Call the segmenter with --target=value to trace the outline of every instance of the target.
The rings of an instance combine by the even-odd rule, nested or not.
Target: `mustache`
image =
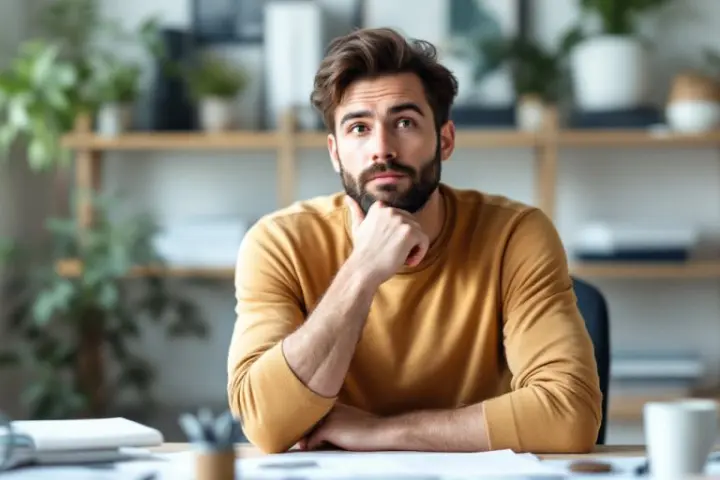
[[[389,160],[384,163],[376,164],[361,173],[359,180],[361,184],[367,183],[375,175],[383,173],[393,172],[407,175],[414,179],[416,175],[416,170],[409,166],[400,163],[395,160]]]

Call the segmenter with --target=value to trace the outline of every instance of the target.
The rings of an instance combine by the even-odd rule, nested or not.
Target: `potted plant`
[[[94,97],[98,103],[97,120],[97,130],[100,135],[109,136],[116,136],[129,130],[132,122],[133,107],[139,92],[139,81],[141,70],[137,64],[112,57],[103,56],[96,59],[90,82]]]
[[[102,18],[97,0],[56,0],[38,8],[37,15],[33,16],[32,29],[43,31],[43,37],[31,37],[20,46],[18,53],[0,73],[0,151],[5,157],[16,143],[24,148],[30,167],[36,171],[67,165],[70,155],[62,145],[62,137],[71,131],[78,117],[87,117],[97,110],[98,100],[93,83],[93,62],[110,54],[106,45],[116,48],[121,44],[140,45],[154,56],[160,55],[157,22],[153,17],[143,21],[138,29],[127,31],[119,26],[117,22]]]
[[[231,129],[234,124],[235,99],[246,88],[248,80],[246,73],[243,68],[233,65],[229,62],[212,55],[208,55],[201,58],[198,65],[193,66],[187,74],[187,78],[190,90],[195,100],[199,103],[201,129],[208,132],[219,132]]]
[[[567,67],[567,58],[577,35],[574,30],[569,30],[561,40],[556,50],[546,49],[538,43],[526,38],[494,39],[481,42],[479,46],[482,55],[486,60],[486,67],[482,74],[505,65],[509,67],[517,101],[516,115],[518,127],[523,130],[536,131],[542,127],[548,107],[556,105],[561,99],[562,93],[566,91]]]
[[[91,227],[79,227],[74,219],[50,219],[47,225],[53,244],[17,251],[11,264],[16,280],[8,287],[4,312],[10,332],[21,338],[13,346],[0,352],[1,364],[25,369],[31,380],[25,387],[22,398],[31,418],[43,419],[103,416],[136,409],[147,411],[153,404],[151,391],[154,374],[153,366],[133,350],[133,344],[142,334],[143,326],[150,322],[165,326],[170,335],[203,338],[208,330],[195,304],[185,296],[171,292],[162,271],[162,262],[151,245],[156,228],[147,215],[121,216],[110,209],[112,197],[96,197],[93,203],[97,216]],[[131,274],[133,267],[158,266],[158,272],[138,277]],[[69,259],[78,260],[76,271],[59,271],[57,261]]]
[[[579,0],[584,16],[591,16],[599,21],[599,30],[586,32],[582,28],[584,35],[572,52],[571,63],[575,100],[579,108],[587,111],[635,108],[646,102],[649,79],[649,70],[646,46],[636,34],[636,20],[642,14],[659,8],[671,0]]]

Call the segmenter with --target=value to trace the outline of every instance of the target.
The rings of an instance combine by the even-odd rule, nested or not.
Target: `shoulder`
[[[246,234],[243,244],[260,244],[267,247],[280,248],[294,248],[308,241],[313,241],[322,237],[343,235],[345,231],[345,210],[343,200],[343,194],[337,193],[332,195],[320,196],[296,202],[289,206],[265,215],[252,225]]]
[[[448,188],[447,191],[456,205],[456,222],[458,226],[463,225],[474,230],[478,234],[486,238],[495,236],[508,237],[520,226],[524,226],[528,223],[550,221],[541,210],[533,206],[519,201],[506,196],[479,191]]]

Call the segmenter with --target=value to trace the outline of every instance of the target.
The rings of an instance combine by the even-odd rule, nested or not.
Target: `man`
[[[410,43],[390,29],[365,29],[333,41],[316,77],[312,103],[323,115],[329,131],[327,149],[344,187],[344,193],[304,201],[259,220],[248,233],[240,249],[236,276],[237,320],[230,347],[228,395],[232,411],[241,417],[247,438],[265,452],[283,452],[295,446],[310,449],[328,446],[350,450],[484,451],[491,449],[543,452],[586,452],[594,446],[601,421],[601,396],[592,345],[576,306],[563,246],[550,220],[540,210],[497,196],[454,189],[440,183],[441,163],[452,155],[455,133],[448,114],[458,87],[453,75],[436,61],[433,47],[423,42]]]

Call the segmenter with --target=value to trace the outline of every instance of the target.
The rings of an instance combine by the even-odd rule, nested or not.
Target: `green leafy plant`
[[[194,98],[198,100],[209,97],[217,97],[226,99],[235,97],[239,93],[247,87],[248,77],[244,69],[229,62],[211,55],[207,55],[200,58],[199,63],[189,68],[185,75],[190,89]]]
[[[7,298],[13,300],[7,311],[9,333],[20,338],[15,347],[0,353],[0,358],[28,371],[31,380],[23,394],[23,400],[32,418],[64,418],[104,415],[111,409],[131,405],[149,409],[153,404],[151,391],[154,374],[153,366],[133,350],[133,343],[139,339],[143,325],[150,321],[164,326],[169,335],[202,338],[207,334],[207,327],[194,303],[180,294],[173,293],[162,270],[163,262],[152,246],[156,227],[146,215],[122,216],[112,214],[113,197],[97,196],[93,202],[97,217],[91,227],[80,228],[74,219],[50,219],[46,224],[52,240],[52,247],[23,252],[12,261],[15,272],[24,272],[9,285]],[[60,271],[57,262],[62,259],[76,259],[76,271]],[[133,275],[133,267],[155,265],[159,270],[140,277]]]
[[[513,73],[514,87],[518,96],[529,95],[536,95],[547,102],[556,102],[567,88],[567,61],[569,53],[578,40],[578,32],[573,29],[566,32],[555,50],[547,49],[536,42],[526,38],[495,38],[478,41],[478,48],[482,56],[486,59],[486,63],[479,76],[487,75],[504,64],[509,64]]]
[[[68,161],[69,157],[60,146],[61,136],[71,128],[75,117],[85,103],[82,92],[78,87],[79,71],[76,65],[61,58],[59,46],[40,41],[33,41],[22,45],[17,56],[12,62],[9,69],[0,73],[0,147],[6,154],[17,140],[21,139],[27,143],[27,155],[30,166],[37,171],[43,169],[58,161]]]
[[[114,57],[108,56],[95,62],[93,72],[89,80],[89,88],[92,93],[92,97],[96,99],[99,104],[115,103],[126,104],[130,103],[136,100],[140,90],[139,80],[142,72],[140,67],[136,63],[124,61]]]
[[[633,35],[636,30],[635,24],[637,17],[643,13],[660,8],[672,0],[580,0],[581,7],[584,14],[594,14],[598,16],[601,23],[602,33],[614,35]]]
[[[101,15],[97,0],[56,0],[47,5],[43,2],[34,18],[37,29],[42,32],[42,36],[31,38],[20,46],[18,54],[0,74],[0,152],[6,159],[13,146],[20,145],[25,149],[30,167],[35,171],[47,170],[56,166],[67,166],[70,155],[62,146],[62,137],[71,130],[78,116],[92,114],[103,100],[102,95],[126,94],[128,83],[134,74],[129,68],[116,71],[108,87],[96,89],[93,65],[127,44],[139,45],[153,56],[162,54],[156,19],[146,19],[137,30],[128,31],[120,27],[117,21],[104,19]]]

